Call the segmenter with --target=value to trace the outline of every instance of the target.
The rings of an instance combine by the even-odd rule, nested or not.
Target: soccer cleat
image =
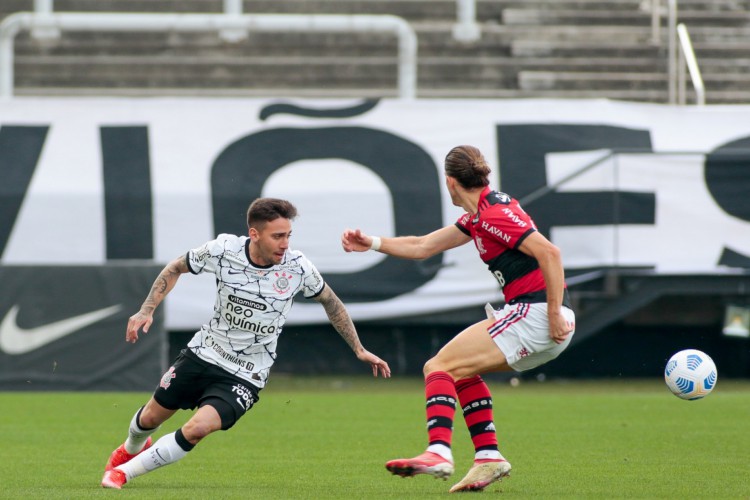
[[[114,469],[114,468],[127,462],[150,447],[152,443],[152,438],[149,436],[143,448],[137,454],[129,454],[125,449],[124,444],[119,446],[117,449],[112,452],[105,467],[105,472]]]
[[[127,478],[125,472],[119,469],[111,469],[113,470],[106,471],[104,475],[101,483],[102,487],[106,488],[121,489],[123,485],[127,482]]]
[[[393,474],[403,477],[411,477],[418,474],[428,474],[437,478],[441,478],[445,479],[454,473],[454,468],[453,464],[438,454],[427,451],[416,457],[405,459],[397,459],[389,461],[385,464],[386,468]]]
[[[488,485],[505,477],[509,476],[511,469],[511,464],[505,460],[483,460],[481,461],[476,461],[464,478],[452,487],[448,492],[475,491],[481,491]]]

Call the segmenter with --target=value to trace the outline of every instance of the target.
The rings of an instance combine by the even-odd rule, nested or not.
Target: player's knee
[[[238,399],[235,404],[231,404],[221,398],[213,397],[205,399],[201,404],[201,407],[206,406],[210,406],[217,414],[220,420],[219,428],[222,430],[227,430],[232,427],[259,398],[257,393],[253,393],[252,398],[248,398],[247,403],[243,402]],[[238,403],[242,403],[241,407]]]
[[[210,434],[218,429],[216,426],[212,425],[208,422],[202,421],[195,421],[191,419],[182,428],[183,435],[188,442],[194,445]]]
[[[433,357],[426,362],[423,367],[423,373],[425,377],[434,372],[439,371],[445,371],[445,367],[442,365],[437,357]]]
[[[168,410],[162,407],[153,401],[151,401],[143,407],[141,409],[138,413],[138,418],[137,425],[143,429],[154,429],[158,427],[175,412],[172,410]]]
[[[156,419],[153,415],[143,412],[142,412],[139,419],[138,424],[142,429],[153,429],[159,426],[162,423]]]

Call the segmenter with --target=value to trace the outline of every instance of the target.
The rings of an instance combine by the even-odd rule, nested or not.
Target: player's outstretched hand
[[[126,333],[126,341],[128,342],[135,343],[138,339],[138,334],[141,329],[146,334],[153,321],[153,316],[140,311],[129,318]]]
[[[373,376],[377,378],[379,373],[385,378],[390,378],[391,374],[391,371],[388,363],[363,348],[357,353],[357,358],[362,361],[370,364],[372,368]]]
[[[370,249],[372,244],[372,237],[368,236],[359,229],[353,230],[347,229],[343,232],[341,240],[343,249],[347,252],[357,251],[358,252],[364,252]]]

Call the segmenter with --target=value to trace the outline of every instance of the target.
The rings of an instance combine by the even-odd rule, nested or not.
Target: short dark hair
[[[253,227],[260,230],[264,224],[281,217],[292,220],[297,216],[297,209],[290,201],[274,198],[258,198],[251,203],[247,212],[247,222],[248,228]]]
[[[462,145],[453,148],[447,155],[445,159],[445,174],[457,180],[462,187],[466,189],[479,188],[489,185],[489,175],[491,171],[485,159],[479,149],[473,146],[466,145]]]

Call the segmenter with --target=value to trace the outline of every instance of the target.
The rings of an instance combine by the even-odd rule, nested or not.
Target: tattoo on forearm
[[[163,274],[158,276],[154,284],[153,289],[155,291],[159,293],[163,294],[166,292],[168,285],[167,281]]]
[[[332,291],[326,294],[325,298],[321,302],[332,325],[349,346],[352,350],[356,351],[360,346],[360,344],[356,330],[352,321],[344,305],[338,297]]]
[[[145,312],[149,313],[154,311],[158,305],[164,298],[174,284],[181,273],[179,266],[175,265],[174,263],[170,263],[159,275],[156,279],[148,295],[141,308]]]

